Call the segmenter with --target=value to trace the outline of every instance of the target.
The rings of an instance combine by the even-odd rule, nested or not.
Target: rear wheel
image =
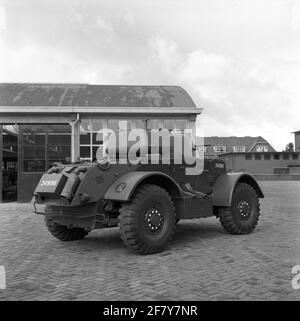
[[[150,254],[162,251],[173,237],[175,226],[175,210],[173,202],[170,196],[166,190],[158,186],[150,184],[146,184],[137,189],[132,199],[129,203],[125,203],[120,207],[119,223],[121,238],[124,244],[129,248],[137,252],[144,254]]]
[[[258,222],[260,213],[260,209],[259,200],[256,192],[253,187],[248,184],[244,183],[238,183],[235,188],[232,199],[232,203],[231,207],[227,208],[222,208],[218,210],[218,215],[221,223],[223,227],[228,233],[233,234],[248,234],[252,232],[256,226]]]
[[[56,238],[62,241],[71,241],[83,239],[88,233],[85,229],[81,228],[68,228],[67,226],[58,224],[56,223],[50,218],[45,217],[45,223],[47,227],[49,232]]]

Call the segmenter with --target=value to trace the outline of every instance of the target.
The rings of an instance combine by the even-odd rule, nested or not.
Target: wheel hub
[[[252,211],[250,203],[246,200],[243,200],[239,203],[238,208],[239,212],[242,218],[247,219],[250,217]]]
[[[147,210],[145,214],[145,225],[146,229],[152,233],[155,233],[160,232],[163,226],[164,222],[164,217],[162,213],[159,209],[155,208],[150,208],[152,209]]]

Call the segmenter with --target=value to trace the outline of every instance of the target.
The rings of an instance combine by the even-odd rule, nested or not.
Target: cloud
[[[269,64],[256,64],[250,60],[244,59],[238,59],[234,57],[208,52],[203,49],[198,49],[188,53],[180,52],[178,44],[173,40],[165,39],[159,36],[151,41],[150,46],[162,73],[168,78],[182,85],[188,90],[198,105],[205,108],[204,113],[205,122],[201,122],[206,135],[229,135],[252,135],[256,136],[263,135],[273,143],[278,149],[282,149],[288,140],[292,139],[290,133],[295,126],[299,126],[300,113],[298,109],[299,101],[298,89],[300,84],[299,77],[296,72],[292,73],[289,65],[273,62]],[[279,126],[283,131],[273,130]]]
[[[96,27],[100,30],[106,32],[110,34],[113,33],[113,27],[102,18],[99,16],[98,18],[97,16],[96,23]]]
[[[118,23],[124,26],[124,25],[131,28],[134,27],[135,23],[135,18],[133,12],[128,8],[122,8],[118,14],[117,15],[117,19]]]
[[[114,62],[102,61],[98,61],[92,64],[84,59],[74,59],[73,57],[62,53],[58,50],[49,50],[36,45],[31,44],[24,46],[18,51],[8,49],[0,51],[0,82],[50,82],[61,83],[65,82],[70,83],[74,82],[81,83],[95,83],[108,84],[116,82],[123,83],[124,75],[130,71],[130,66]],[[0,47],[4,47],[3,42],[0,38]]]
[[[296,30],[300,30],[300,5],[299,1],[293,1],[291,7],[291,24],[293,29]]]
[[[7,28],[0,31],[0,81],[67,82],[82,82],[112,84],[127,84],[180,85],[185,88],[199,106],[205,109],[199,125],[205,127],[206,135],[263,135],[277,148],[281,149],[293,139],[289,132],[299,129],[300,48],[299,11],[299,1],[269,0],[220,1],[216,0],[191,0],[187,2],[169,0],[159,1],[118,0],[110,1],[79,1],[75,2],[52,0],[19,2],[15,0],[4,1],[5,6],[4,21],[0,14],[0,27],[6,19]]]
[[[6,14],[5,7],[1,5],[0,6],[0,30],[5,30],[6,28]]]

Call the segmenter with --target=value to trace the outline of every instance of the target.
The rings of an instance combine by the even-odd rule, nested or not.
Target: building
[[[260,175],[263,179],[263,176],[270,179],[273,177],[280,175],[285,175],[287,179],[289,174],[291,179],[295,176],[300,175],[300,152],[251,152],[247,153],[228,153],[220,155],[221,159],[225,160],[227,169],[230,171],[246,171],[254,175]]]
[[[18,201],[23,202],[30,201],[33,191],[44,171],[51,167],[54,162],[61,162],[76,161],[80,159],[94,160],[97,149],[102,143],[99,131],[109,128],[120,131],[122,121],[127,121],[130,128],[138,127],[147,120],[150,128],[159,128],[167,123],[172,128],[195,128],[196,115],[201,113],[201,109],[197,108],[189,95],[182,88],[175,86],[121,86],[74,84],[0,84],[0,198],[10,199],[9,193],[15,191]]]
[[[295,145],[294,143],[295,152],[300,152],[300,131],[296,131],[295,133],[294,131],[295,139]]]
[[[203,149],[205,154],[209,157],[218,157],[226,162],[227,171],[245,171],[264,179],[274,179],[280,177],[299,179],[300,171],[300,151],[298,148],[298,152],[277,152],[267,140],[260,136],[256,137],[247,136],[243,137],[229,136],[231,137],[221,137],[214,136],[210,137],[204,137],[204,144],[199,145],[203,139],[198,138],[198,145],[200,149]],[[298,133],[300,139],[300,132],[297,132],[295,132],[296,138]]]
[[[212,136],[210,137],[204,137],[204,146],[200,146],[204,153],[208,155],[219,155],[227,153],[237,153],[260,152],[275,152],[275,150],[267,140],[260,136],[256,137],[247,136],[243,137],[239,137],[235,136],[225,137]],[[196,137],[199,139],[197,141],[199,146],[201,143],[203,138]]]

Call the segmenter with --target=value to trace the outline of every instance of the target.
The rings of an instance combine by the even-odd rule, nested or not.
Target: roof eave
[[[194,115],[201,114],[204,108],[190,107],[126,107],[128,106],[120,107],[114,107],[82,106],[20,106],[0,106],[0,114],[16,114],[20,113],[31,114],[42,113],[55,114],[66,114],[70,113],[91,114],[145,114],[163,114],[167,115],[174,114],[192,114]]]

